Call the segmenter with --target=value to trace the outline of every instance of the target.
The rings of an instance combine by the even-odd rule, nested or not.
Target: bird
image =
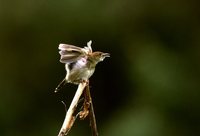
[[[79,47],[74,45],[66,44],[59,44],[59,48],[58,46],[60,57],[60,62],[65,64],[66,75],[65,77],[59,84],[56,88],[54,92],[58,92],[66,83],[78,84],[82,82],[88,82],[89,79],[93,74],[95,70],[96,65],[100,62],[104,60],[106,57],[110,57],[110,55],[111,54],[98,51],[93,52],[91,47],[92,41],[90,40],[84,48]]]

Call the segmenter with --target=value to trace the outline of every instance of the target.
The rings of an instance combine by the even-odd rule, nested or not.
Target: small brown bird
[[[96,65],[101,61],[103,61],[106,57],[110,57],[110,55],[109,53],[105,53],[98,51],[92,52],[92,48],[91,47],[92,41],[89,41],[86,47],[82,48],[73,45],[65,44],[60,44],[58,48],[59,49],[60,49],[59,53],[61,56],[60,61],[61,63],[65,63],[65,67],[66,71],[67,71],[66,76],[60,83],[55,90],[55,92],[59,92],[58,91],[65,83],[69,83],[78,84],[82,82],[87,82],[88,80],[93,74],[95,70]]]

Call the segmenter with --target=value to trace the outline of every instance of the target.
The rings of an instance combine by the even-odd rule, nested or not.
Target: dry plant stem
[[[87,84],[86,82],[83,82],[79,84],[78,88],[74,97],[68,110],[66,113],[65,119],[58,135],[58,136],[62,136],[67,135],[67,134],[71,128],[74,122],[76,117],[73,116],[74,111],[75,111],[78,104],[78,102],[83,92],[83,91]]]
[[[88,96],[87,100],[89,100],[90,104],[90,109],[89,114],[90,120],[90,124],[92,132],[92,135],[94,136],[98,136],[98,132],[97,128],[95,115],[93,106],[92,99],[90,92],[89,86],[88,84],[85,91],[87,98]]]

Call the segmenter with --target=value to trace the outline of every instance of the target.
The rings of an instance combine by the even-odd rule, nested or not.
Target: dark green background
[[[58,83],[64,78],[65,74],[64,65],[59,62],[58,47],[59,43],[67,43],[84,47],[89,40],[93,40],[92,49],[111,53],[111,57],[98,65],[95,73],[91,79],[91,91],[93,98],[99,132],[100,136],[196,136],[200,135],[200,36],[200,10],[198,0],[95,0],[0,0],[0,136],[53,136],[57,135],[63,122],[65,114],[65,110],[61,100],[65,101],[66,105],[69,105],[77,87],[70,85],[66,85],[59,94],[54,94],[53,92]],[[91,135],[88,120],[82,121],[77,120],[69,135],[72,136],[87,136]]]

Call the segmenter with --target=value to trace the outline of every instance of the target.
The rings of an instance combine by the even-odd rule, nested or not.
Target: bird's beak
[[[103,53],[102,56],[105,57],[110,57],[110,54],[108,53]]]

